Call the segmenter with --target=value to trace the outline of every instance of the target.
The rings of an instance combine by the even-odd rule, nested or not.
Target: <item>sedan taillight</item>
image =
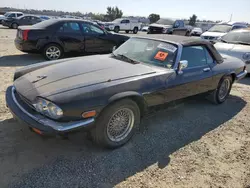
[[[22,37],[24,41],[28,40],[28,34],[30,30],[23,30],[22,33]]]

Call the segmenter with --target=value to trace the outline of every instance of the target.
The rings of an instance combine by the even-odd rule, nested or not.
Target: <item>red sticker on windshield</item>
[[[158,51],[154,58],[155,59],[162,61],[165,61],[166,57],[167,59],[168,53],[166,52]]]

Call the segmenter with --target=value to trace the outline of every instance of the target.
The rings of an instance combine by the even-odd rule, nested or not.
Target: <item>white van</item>
[[[212,27],[207,31],[202,34],[201,37],[202,39],[211,40],[209,41],[214,41],[218,40],[218,39],[226,34],[232,30],[244,28],[247,28],[248,26],[248,24],[244,22],[225,22],[223,23],[217,24]]]

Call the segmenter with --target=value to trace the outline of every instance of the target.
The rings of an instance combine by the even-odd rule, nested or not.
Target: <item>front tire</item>
[[[49,44],[46,46],[45,47],[43,51],[43,56],[44,56],[46,60],[55,60],[59,59],[63,57],[63,51],[61,47],[59,45],[55,44]]]
[[[115,34],[116,33],[119,33],[120,30],[118,26],[117,25],[114,29]]]
[[[217,89],[212,92],[210,98],[211,101],[215,104],[220,104],[224,102],[225,102],[229,95],[232,87],[232,77],[230,76],[224,76],[219,83]]]
[[[11,28],[16,29],[18,28],[18,24],[16,23],[12,23],[11,26]]]
[[[133,30],[133,33],[136,34],[137,34],[138,30],[138,28],[136,26]]]
[[[140,122],[140,111],[138,106],[133,100],[127,99],[123,99],[107,107],[100,115],[97,119],[96,123],[96,127],[91,131],[91,135],[94,142],[104,147],[109,148],[115,148],[120,147],[129,141],[133,135],[135,131],[139,126]]]

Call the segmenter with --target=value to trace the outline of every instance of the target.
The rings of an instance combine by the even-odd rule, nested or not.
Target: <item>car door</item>
[[[81,22],[82,31],[83,29],[84,39],[84,46],[85,44],[84,50],[85,52],[94,53],[98,53],[111,52],[112,48],[116,45],[114,41],[110,39],[110,38],[99,26],[86,22],[82,23]]]
[[[68,21],[70,22],[62,22],[62,23],[56,33],[55,36],[60,42],[64,47],[64,50],[67,52],[80,52],[84,50],[84,37],[80,28],[80,26],[78,22],[72,21]]]
[[[32,16],[31,19],[31,25],[33,25],[37,23],[41,22],[41,19],[37,17]]]
[[[26,16],[21,19],[20,20],[20,25],[32,25],[31,20],[31,16]]]
[[[120,30],[130,30],[130,21],[128,20],[122,20],[120,24]]]
[[[202,93],[209,91],[213,89],[213,74],[210,65],[211,61],[207,56],[207,48],[204,46],[186,46],[188,47],[183,47],[182,53],[181,60],[187,60],[188,62],[188,67],[182,71],[182,74],[176,74],[176,77],[168,83],[168,88],[165,93],[166,95],[166,102],[187,97],[190,96]]]

